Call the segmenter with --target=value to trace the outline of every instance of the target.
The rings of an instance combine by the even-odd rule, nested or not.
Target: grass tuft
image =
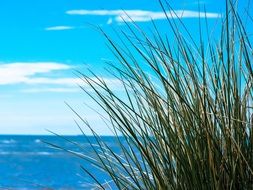
[[[106,144],[102,140],[87,122],[73,110],[93,133],[96,140],[96,145],[89,143],[93,150],[91,156],[82,156],[96,167],[100,168],[111,177],[111,181],[104,183],[99,181],[96,175],[84,168],[82,169],[95,181],[97,189],[161,189],[253,189],[253,119],[252,88],[253,82],[252,47],[250,37],[232,1],[227,0],[226,12],[218,23],[220,30],[218,40],[212,37],[207,22],[203,26],[203,19],[199,21],[199,28],[198,35],[199,39],[195,40],[180,18],[171,19],[169,14],[167,21],[171,36],[166,36],[160,31],[156,23],[152,22],[152,34],[146,32],[134,23],[125,23],[128,29],[120,34],[120,43],[117,43],[101,30],[108,42],[110,48],[117,59],[118,64],[109,63],[110,71],[121,83],[124,96],[118,94],[105,83],[103,79],[92,73],[92,77],[86,76],[80,72],[78,73],[82,80],[92,88],[92,92],[80,86],[108,115],[108,122],[116,137],[121,153],[117,154]],[[168,14],[169,5],[165,2],[160,1],[164,14]],[[81,155],[74,152],[77,156]]]

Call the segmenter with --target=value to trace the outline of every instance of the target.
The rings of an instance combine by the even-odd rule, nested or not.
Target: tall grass
[[[199,39],[194,40],[184,23],[171,12],[165,11],[169,5],[165,2],[160,2],[167,17],[167,23],[173,33],[174,39],[165,36],[154,22],[152,35],[148,34],[134,23],[126,24],[128,31],[123,31],[120,37],[120,44],[116,43],[106,33],[102,33],[108,41],[109,46],[117,59],[117,64],[108,63],[110,67],[110,72],[121,81],[121,86],[124,96],[118,94],[105,83],[102,78],[94,74],[92,77],[79,73],[82,80],[92,88],[92,92],[80,86],[108,115],[109,121],[107,121],[115,134],[121,153],[117,154],[106,144],[102,140],[87,122],[77,113],[81,120],[93,132],[97,145],[90,143],[94,154],[87,155],[73,152],[78,156],[89,161],[96,167],[100,168],[111,177],[111,181],[105,184],[98,180],[97,176],[85,168],[81,168],[95,181],[97,189],[143,189],[147,190],[184,189],[253,189],[253,113],[252,94],[253,77],[252,60],[253,52],[250,38],[236,9],[236,5],[228,0],[226,6],[226,13],[222,15],[218,40],[210,36],[210,30],[207,23],[203,26],[203,18],[199,23]],[[169,18],[174,15],[174,19]]]

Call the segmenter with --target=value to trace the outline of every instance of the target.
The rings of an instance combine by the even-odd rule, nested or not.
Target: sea
[[[94,174],[102,182],[107,182],[111,180],[105,173],[92,165],[89,162],[75,156],[65,151],[54,148],[46,144],[49,143],[88,155],[92,150],[87,140],[84,136],[64,136],[64,138],[52,135],[50,136],[12,136],[5,135],[0,137],[0,190],[35,190],[39,189],[44,190],[88,190],[94,187],[94,181],[81,167],[81,166]],[[115,137],[106,136],[101,139],[117,152],[119,148],[115,142]],[[75,145],[69,142],[68,140],[78,143],[83,147],[82,151]],[[92,143],[96,143],[94,137],[87,137]]]

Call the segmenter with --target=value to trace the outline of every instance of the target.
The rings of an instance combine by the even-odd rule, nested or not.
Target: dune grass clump
[[[107,34],[103,33],[108,41],[110,47],[117,59],[117,63],[109,63],[111,72],[121,83],[120,87],[124,95],[117,93],[98,76],[88,77],[79,72],[81,79],[91,87],[94,91],[88,91],[81,86],[107,114],[106,123],[110,125],[115,135],[117,143],[120,149],[120,153],[115,153],[80,115],[80,119],[91,129],[96,140],[96,145],[89,143],[93,150],[93,154],[87,155],[76,154],[89,161],[96,167],[107,173],[111,179],[108,183],[100,182],[95,173],[83,168],[95,182],[98,189],[141,189],[145,190],[186,189],[253,189],[253,105],[252,101],[253,83],[253,52],[250,37],[233,3],[227,0],[226,11],[218,20],[220,30],[219,37],[215,38],[211,36],[207,27],[200,24],[198,33],[199,39],[194,40],[181,20],[171,11],[165,11],[168,5],[160,2],[168,19],[167,23],[174,38],[164,36],[154,22],[152,35],[148,34],[134,23],[126,24],[129,32],[123,31],[120,38],[120,44],[113,41]],[[187,32],[181,32],[182,28]]]

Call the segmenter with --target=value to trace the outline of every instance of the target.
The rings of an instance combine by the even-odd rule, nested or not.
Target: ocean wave
[[[35,143],[41,143],[41,140],[39,139],[34,140]]]
[[[0,143],[5,144],[15,144],[17,142],[13,139],[4,139],[6,140],[1,140]]]

